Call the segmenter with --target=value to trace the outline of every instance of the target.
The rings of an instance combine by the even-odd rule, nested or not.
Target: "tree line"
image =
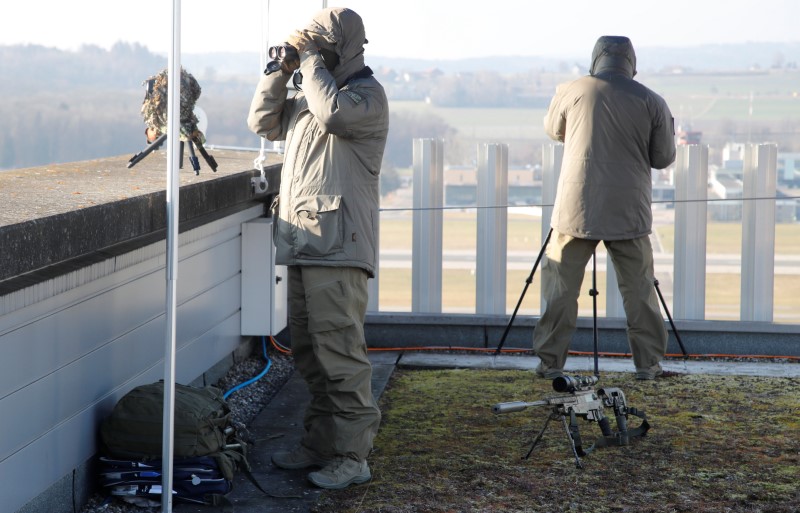
[[[166,57],[154,54],[140,44],[118,43],[108,51],[92,45],[73,52],[33,45],[0,47],[0,92],[5,100],[0,105],[0,115],[5,122],[0,137],[0,169],[41,166],[52,163],[84,160],[137,152],[145,145],[144,126],[140,111],[145,91],[142,82],[168,66]],[[426,100],[443,106],[504,107],[525,107],[540,86],[535,80],[519,80],[490,72],[469,74],[419,73],[409,82],[395,70],[381,67],[374,71],[391,98]],[[221,75],[211,66],[202,70],[203,77],[197,76],[202,89],[197,105],[205,111],[209,120],[207,135],[209,143],[222,146],[259,147],[258,138],[248,130],[245,122],[257,79],[252,76]],[[392,186],[392,169],[412,166],[412,138],[423,137],[447,139],[453,152],[448,154],[472,153],[459,151],[458,135],[455,129],[433,114],[392,113],[384,165],[387,188]]]

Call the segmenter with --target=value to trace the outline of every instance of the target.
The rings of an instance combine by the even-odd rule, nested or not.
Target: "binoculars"
[[[267,75],[280,70],[283,66],[284,62],[286,62],[289,68],[299,65],[299,55],[296,49],[292,46],[285,43],[285,44],[273,46],[268,49],[268,55],[271,60],[267,64],[263,74]],[[291,68],[287,71],[293,71]]]

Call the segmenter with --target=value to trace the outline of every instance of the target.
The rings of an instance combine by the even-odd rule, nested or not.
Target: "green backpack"
[[[236,468],[251,470],[246,458],[245,444],[235,437],[235,430],[231,422],[231,413],[221,390],[211,386],[199,388],[175,384],[174,433],[173,451],[175,459],[202,456],[212,456],[217,462],[225,479],[232,480]],[[162,458],[163,400],[164,389],[162,381],[134,388],[119,400],[112,412],[100,425],[100,449],[107,456],[118,459],[154,460]]]

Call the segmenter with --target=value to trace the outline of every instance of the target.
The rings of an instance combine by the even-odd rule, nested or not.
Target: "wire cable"
[[[496,348],[461,347],[459,346],[411,346],[407,347],[370,347],[367,351],[374,352],[400,352],[413,351],[466,352],[492,353],[496,352]],[[699,359],[708,358],[718,358],[735,359],[740,358],[774,360],[791,360],[800,361],[800,356],[784,355],[769,355],[735,354],[712,353],[704,354],[692,354],[686,355],[669,353],[664,356],[674,358],[686,358],[686,357]],[[534,356],[532,349],[514,348],[501,349],[501,353],[514,354],[529,353]],[[631,356],[631,353],[626,353],[604,352],[600,351],[597,355],[605,357],[615,357],[622,358]],[[594,351],[580,351],[570,350],[567,354],[577,356],[582,356],[593,355]]]
[[[276,340],[271,336],[270,335],[270,339],[273,347],[278,351],[284,354],[291,355],[292,353],[291,349],[288,348],[282,345]]]
[[[262,372],[253,378],[240,384],[235,386],[223,394],[223,399],[226,400],[230,395],[236,391],[241,389],[254,383],[266,375],[270,368],[271,368],[272,362],[267,353],[266,338],[265,336],[262,336],[262,344],[263,352],[264,356],[267,361],[267,365]]]

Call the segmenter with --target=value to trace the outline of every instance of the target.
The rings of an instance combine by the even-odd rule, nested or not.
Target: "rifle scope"
[[[585,390],[591,387],[598,382],[598,378],[595,376],[559,376],[553,380],[552,387],[557,392],[566,392],[571,393],[577,391]]]

